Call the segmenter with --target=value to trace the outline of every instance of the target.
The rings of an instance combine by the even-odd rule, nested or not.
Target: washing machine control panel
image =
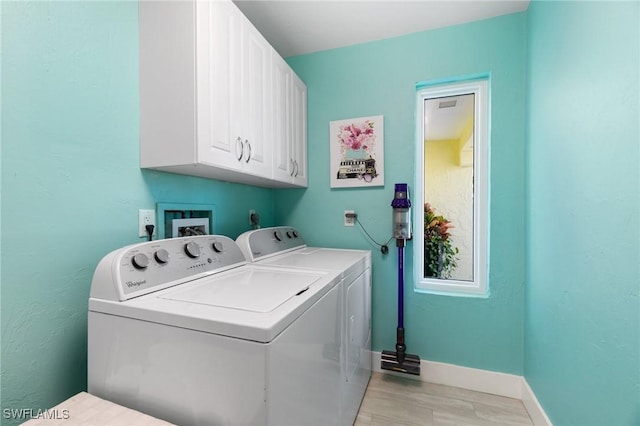
[[[120,301],[135,297],[222,271],[246,264],[246,259],[237,244],[229,237],[214,235],[204,235],[160,240],[135,244],[115,251],[106,256],[101,263],[106,263],[97,267],[92,286],[92,294],[95,286],[115,286],[115,291],[98,291],[98,294],[115,294]],[[106,280],[99,277],[101,273],[110,274],[115,278]],[[110,268],[105,264],[110,264]]]
[[[305,247],[305,242],[301,233],[293,227],[285,226],[279,227],[264,228],[247,232],[238,237],[237,242],[248,261],[255,261],[280,253],[294,249]]]

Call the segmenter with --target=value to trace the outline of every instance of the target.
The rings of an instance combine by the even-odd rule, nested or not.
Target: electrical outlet
[[[250,211],[249,209],[249,225],[254,226],[259,226],[260,219],[259,215],[255,210],[251,209]]]
[[[144,237],[148,236],[145,226],[148,225],[154,225],[154,229],[153,234],[155,236],[157,232],[156,220],[155,215],[155,210],[139,209],[139,237]]]
[[[344,226],[347,227],[352,227],[355,225],[356,219],[355,214],[356,214],[354,210],[345,210],[344,213]],[[347,216],[350,215],[355,215],[351,217]]]

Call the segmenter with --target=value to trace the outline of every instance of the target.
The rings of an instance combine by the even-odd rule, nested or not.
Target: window
[[[489,101],[488,74],[471,78],[422,83],[417,86],[417,120],[416,179],[414,195],[414,251],[415,289],[422,292],[467,296],[488,297],[488,199]]]

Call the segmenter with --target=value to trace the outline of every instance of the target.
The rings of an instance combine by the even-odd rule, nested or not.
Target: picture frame
[[[339,120],[330,122],[330,188],[370,187],[384,186],[384,123],[382,115]]]

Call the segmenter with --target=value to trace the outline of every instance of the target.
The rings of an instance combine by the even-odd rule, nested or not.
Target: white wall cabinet
[[[271,47],[253,26],[231,2],[198,2],[196,8],[196,47],[196,75],[198,122],[198,150],[200,162],[262,177],[270,177],[272,161],[270,135],[267,126],[270,120]]]
[[[292,117],[293,139],[292,144],[294,165],[293,182],[295,185],[307,187],[307,176],[307,89],[305,84],[299,79],[295,73],[292,73],[293,92],[292,111]]]
[[[288,182],[297,186],[307,187],[307,146],[306,111],[306,87],[281,57],[274,50],[272,60],[273,73],[272,71],[273,127],[274,157],[274,179],[283,182]]]
[[[139,2],[141,127],[140,144],[140,167],[269,187],[306,186],[306,158],[298,161],[304,165],[305,179],[293,179],[293,174],[286,179],[276,173],[277,146],[281,141],[275,139],[274,125],[282,120],[290,124],[295,105],[284,106],[284,112],[274,110],[273,75],[273,58],[277,56],[288,69],[291,77],[296,75],[231,1],[202,2]],[[306,156],[306,86],[300,82],[305,98],[297,104],[305,110],[296,114],[303,119],[305,145],[304,150]],[[295,102],[292,96],[286,103]]]

